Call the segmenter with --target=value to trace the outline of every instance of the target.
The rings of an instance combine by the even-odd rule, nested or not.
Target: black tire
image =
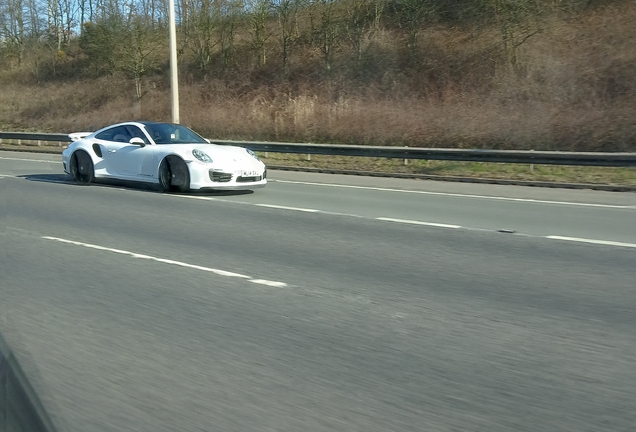
[[[185,162],[177,156],[167,156],[160,164],[158,175],[160,190],[164,192],[187,192],[190,188],[190,177],[189,170]]]
[[[85,152],[81,150],[77,150],[71,157],[70,164],[70,170],[73,180],[79,183],[87,184],[94,181],[94,166],[91,157]]]
[[[170,166],[167,158],[164,158],[159,167],[158,175],[159,185],[159,190],[162,192],[171,192],[171,175]]]

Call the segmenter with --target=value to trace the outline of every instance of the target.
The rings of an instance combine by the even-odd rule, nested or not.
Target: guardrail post
[[[306,160],[309,161],[311,161],[311,154],[307,154],[306,156]]]
[[[534,164],[531,164],[530,167],[530,172],[533,173],[534,173]],[[534,152],[533,148],[532,150],[531,148],[531,152]]]

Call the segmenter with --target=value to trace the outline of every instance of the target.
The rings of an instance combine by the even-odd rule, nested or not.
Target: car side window
[[[127,128],[131,136],[131,138],[141,138],[144,142],[146,144],[150,144],[150,143],[147,137],[139,127],[135,126],[128,126]]]
[[[129,142],[132,137],[127,130],[125,126],[118,126],[106,130],[94,136],[98,139],[125,143]]]
[[[158,126],[159,125],[155,125],[151,127],[147,126],[146,128],[154,141],[157,144],[169,144],[170,142],[167,138],[163,132]]]
[[[113,139],[114,134],[113,130],[116,128],[112,128],[105,130],[95,135],[96,138],[101,140],[112,141]]]

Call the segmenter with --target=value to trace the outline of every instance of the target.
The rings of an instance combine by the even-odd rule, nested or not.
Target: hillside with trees
[[[181,121],[212,138],[446,147],[543,149],[636,152],[636,2],[629,0],[176,0],[181,110]],[[0,130],[33,130],[57,132],[92,130],[114,122],[133,119],[170,120],[167,0],[4,0],[0,5]]]

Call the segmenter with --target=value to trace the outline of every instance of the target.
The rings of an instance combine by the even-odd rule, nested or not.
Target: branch
[[[525,36],[523,40],[518,43],[514,45],[514,49],[518,48],[518,47],[524,43],[531,37],[540,32],[537,30]]]

